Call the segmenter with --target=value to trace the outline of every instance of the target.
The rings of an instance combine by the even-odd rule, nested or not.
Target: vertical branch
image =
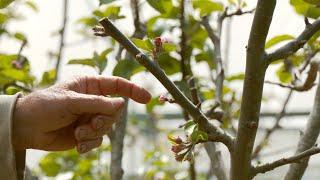
[[[65,39],[65,32],[66,26],[68,19],[68,8],[69,0],[64,0],[63,9],[63,20],[61,29],[59,30],[60,38],[59,47],[57,55],[57,60],[55,70],[56,68],[56,75],[54,81],[54,82],[58,80],[59,76],[61,63],[63,54],[64,53]]]
[[[180,53],[179,51],[180,57],[180,68],[182,75],[181,81],[187,82],[187,74],[192,75],[192,73],[189,66],[188,66],[190,59],[190,58],[186,56],[187,54],[187,38],[185,30],[185,9],[186,3],[185,5],[185,0],[181,0],[180,5],[180,19],[179,17],[181,34],[180,41]],[[196,178],[195,161],[190,161],[189,164],[189,175],[191,180],[195,180]],[[183,113],[185,121],[188,121],[189,119],[189,115],[187,111],[183,109]],[[195,105],[195,99],[199,100],[197,98],[193,98],[193,102]]]
[[[128,98],[125,98],[125,108],[124,108],[122,113],[121,120],[117,122],[114,129],[111,133],[109,137],[111,142],[112,149],[111,153],[110,172],[110,179],[113,180],[119,180],[123,178],[123,174],[124,172],[122,168],[122,163],[124,138],[126,133],[126,129],[128,116],[128,102],[129,102]],[[145,33],[141,24],[140,19],[139,4],[139,0],[131,0],[130,5],[131,5],[134,21],[134,23],[135,31],[132,37],[137,38],[142,38],[145,34]],[[127,51],[126,55],[126,59],[129,60],[133,60]],[[120,52],[124,49],[120,46],[119,51]],[[120,55],[117,57],[120,57],[122,53],[119,53]]]
[[[219,15],[217,28],[217,32],[215,33],[209,23],[209,18],[205,16],[202,20],[202,23],[208,33],[208,35],[214,46],[215,63],[216,71],[216,78],[214,82],[216,87],[215,91],[216,93],[215,100],[218,104],[222,105],[223,99],[223,91],[224,75],[224,71],[222,58],[221,53],[221,34],[223,23],[224,18],[224,14],[220,15]],[[212,172],[216,175],[219,180],[224,180],[228,179],[226,171],[225,164],[222,158],[221,153],[217,148],[215,143],[211,142],[209,142],[204,144],[206,150],[209,156],[211,162]]]
[[[180,27],[181,33],[180,50],[180,57],[181,55],[180,66],[182,75],[182,79],[185,80],[186,80],[187,72],[187,66],[189,58],[187,56],[186,58],[187,46],[187,39],[185,29],[185,0],[181,0],[180,9]]]
[[[240,179],[250,179],[251,160],[251,156],[258,126],[264,81],[265,73],[267,66],[267,62],[265,59],[265,43],[266,39],[272,19],[276,3],[276,0],[258,0],[257,6],[254,17],[247,48],[246,67],[244,84],[242,98],[240,116],[237,135],[234,150],[231,154],[231,180]]]
[[[320,81],[319,81],[317,89],[312,112],[310,114],[306,128],[304,132],[300,138],[297,149],[295,154],[298,154],[313,147],[314,146],[319,135],[320,129],[320,87],[319,85]],[[302,160],[298,163],[291,164],[289,169],[287,173],[286,172],[285,180],[296,180],[301,179],[308,165],[309,157]]]
[[[127,122],[127,121],[128,99],[126,97],[125,101],[125,105],[121,116],[120,121],[115,124],[115,127],[111,134],[109,135],[112,147],[111,154],[110,173],[110,179],[113,180],[118,180],[122,179],[124,171],[123,171],[122,167],[122,163],[124,140]]]

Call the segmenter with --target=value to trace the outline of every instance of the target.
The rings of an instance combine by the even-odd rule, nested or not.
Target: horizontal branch
[[[295,163],[299,163],[301,159],[307,158],[313,155],[320,153],[320,148],[318,147],[313,147],[303,152],[288,158],[283,158],[273,162],[264,164],[259,166],[254,167],[251,174],[252,176],[253,177],[258,174],[267,172],[284,165]]]
[[[158,66],[146,55],[135,46],[133,42],[129,40],[126,36],[117,29],[109,19],[105,18],[100,21],[100,23],[104,28],[106,33],[117,41],[131,54],[136,58],[138,62],[149,70],[161,83],[168,91],[173,97],[179,105],[181,105],[183,109],[187,110],[189,114],[193,117],[195,122],[198,123],[200,129],[208,133],[209,140],[224,143],[228,147],[231,152],[233,148],[233,140],[234,138],[222,129],[209,123],[207,117],[181,92],[178,88],[167,76],[162,69]]]
[[[320,19],[316,20],[311,24],[307,25],[304,31],[295,39],[286,44],[273,52],[266,55],[266,60],[269,62],[267,63],[271,63],[277,60],[285,58],[293,54],[305,45],[308,40],[318,31],[320,30]]]
[[[239,9],[236,11],[228,14],[227,12],[227,8],[224,13],[221,17],[222,19],[231,17],[236,16],[240,16],[246,14],[250,14],[254,13],[255,9],[250,10],[246,11],[244,11],[241,9]]]

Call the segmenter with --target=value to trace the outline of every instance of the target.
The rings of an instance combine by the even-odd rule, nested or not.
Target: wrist
[[[26,117],[23,114],[23,99],[22,94],[21,96],[17,98],[13,113],[12,120],[12,140],[13,146],[15,150],[23,150],[27,149],[26,140],[26,138],[27,134],[25,133],[24,122],[24,118],[22,117]]]

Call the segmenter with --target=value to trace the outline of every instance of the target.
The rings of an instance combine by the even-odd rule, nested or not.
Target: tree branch
[[[61,29],[59,31],[60,37],[59,48],[57,56],[57,60],[55,70],[56,68],[56,74],[54,80],[55,83],[58,79],[59,78],[60,66],[61,63],[64,50],[65,42],[65,33],[66,25],[68,20],[67,15],[68,17],[68,8],[69,0],[64,0],[63,9],[63,21]]]
[[[305,45],[307,42],[316,32],[320,30],[320,19],[316,19],[312,24],[306,26],[305,30],[295,39],[286,44],[278,49],[271,53],[267,54],[266,58],[269,64],[277,60],[285,58],[293,54]]]
[[[251,155],[259,122],[259,117],[264,81],[265,73],[267,66],[265,59],[265,45],[266,39],[272,19],[276,3],[276,0],[258,0],[258,1],[251,30],[247,50],[245,79],[244,83],[238,129],[235,145],[235,151],[231,155],[231,180],[240,179],[250,179]]]
[[[293,156],[292,157],[284,158],[278,160],[273,162],[264,164],[259,166],[257,166],[252,169],[251,176],[253,177],[258,174],[267,172],[284,165],[296,163],[294,164],[300,164],[303,159],[304,161],[307,157],[308,158],[313,155],[320,153],[320,148],[316,147],[313,147],[309,149]],[[297,177],[295,177],[295,179],[300,179]]]
[[[111,155],[110,170],[110,179],[113,180],[118,180],[123,178],[123,171],[122,164],[123,150],[124,138],[126,133],[126,129],[128,118],[128,105],[129,99],[125,97],[125,107],[122,113],[120,121],[116,123],[114,130],[112,132],[110,139],[112,147]],[[131,0],[131,4],[130,4],[132,9],[134,20],[134,25],[135,29],[134,33],[131,37],[137,38],[141,38],[146,35],[144,30],[143,32],[143,28],[141,25],[140,19],[139,0]],[[120,44],[119,49],[118,58],[121,58],[121,53],[123,50],[122,46]],[[133,60],[130,56],[128,52],[126,52],[126,60],[130,61]],[[103,33],[103,29],[102,27],[102,31]]]
[[[227,8],[225,11],[222,15],[222,17],[223,19],[228,18],[235,16],[240,16],[246,14],[251,14],[256,10],[254,9],[246,11],[241,11],[243,10],[239,8],[237,11],[230,13],[228,15],[227,10]]]
[[[214,82],[215,86],[215,94],[216,92],[215,101],[216,101],[218,105],[222,105],[223,101],[223,88],[224,78],[225,78],[221,52],[221,34],[223,23],[225,13],[224,13],[218,17],[217,28],[216,34],[210,25],[209,22],[209,17],[207,16],[203,17],[202,20],[202,24],[207,32],[210,40],[211,40],[214,47],[214,53],[215,59],[214,59],[216,74],[216,78]],[[221,152],[217,149],[216,144],[209,142],[210,143],[205,143],[205,148],[210,158],[211,162],[211,166],[213,170],[213,172],[217,177],[217,178],[221,180],[225,180],[228,179],[224,161],[223,160],[221,156]],[[212,115],[216,115],[220,113],[216,113],[218,112],[209,113]],[[220,112],[221,117],[215,119],[219,119],[222,120],[223,116]]]
[[[123,148],[124,144],[124,140],[126,129],[127,122],[128,104],[128,100],[126,97],[125,101],[125,105],[123,111],[121,115],[120,121],[115,124],[115,128],[109,136],[111,143],[112,148],[111,153],[110,173],[110,179],[113,180],[117,180],[122,179],[124,171],[123,172],[122,166]]]
[[[171,94],[178,104],[188,111],[189,113],[199,125],[199,128],[208,133],[209,140],[214,141],[221,142],[225,144],[229,149],[231,151],[233,147],[233,139],[230,135],[220,128],[216,126],[210,124],[204,114],[188,99],[166,75],[163,70],[158,67],[152,60],[135,46],[132,41],[131,41],[115,27],[109,19],[105,18],[100,21],[100,23],[104,28],[106,33],[116,40],[129,52],[136,58],[138,62],[144,66],[154,75]]]
[[[207,16],[202,18],[202,23],[208,33],[208,35],[214,46],[215,63],[216,67],[216,78],[215,82],[216,88],[216,94],[215,99],[218,103],[222,104],[223,97],[223,87],[224,75],[224,71],[222,59],[221,50],[221,39],[220,41],[222,27],[223,21],[223,15],[220,15],[218,19],[218,25],[216,35],[213,30],[209,23],[209,20]]]
[[[312,147],[316,142],[319,135],[320,129],[320,85],[318,84],[312,112],[310,114],[306,128],[300,138],[296,152],[296,154],[298,154]],[[297,164],[292,164],[289,169],[285,177],[286,180],[301,179],[307,167],[309,158],[305,158],[301,163]],[[320,84],[320,79],[319,82]]]

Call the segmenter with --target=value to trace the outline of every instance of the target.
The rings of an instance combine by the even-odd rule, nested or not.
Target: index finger
[[[144,104],[149,102],[151,98],[151,94],[145,89],[133,83],[126,79],[120,77],[112,76],[107,77],[101,76],[95,76],[91,77],[87,77],[87,87],[88,87],[94,83],[98,83],[98,86],[102,95],[118,94],[118,95],[130,98],[137,102],[142,103]]]

